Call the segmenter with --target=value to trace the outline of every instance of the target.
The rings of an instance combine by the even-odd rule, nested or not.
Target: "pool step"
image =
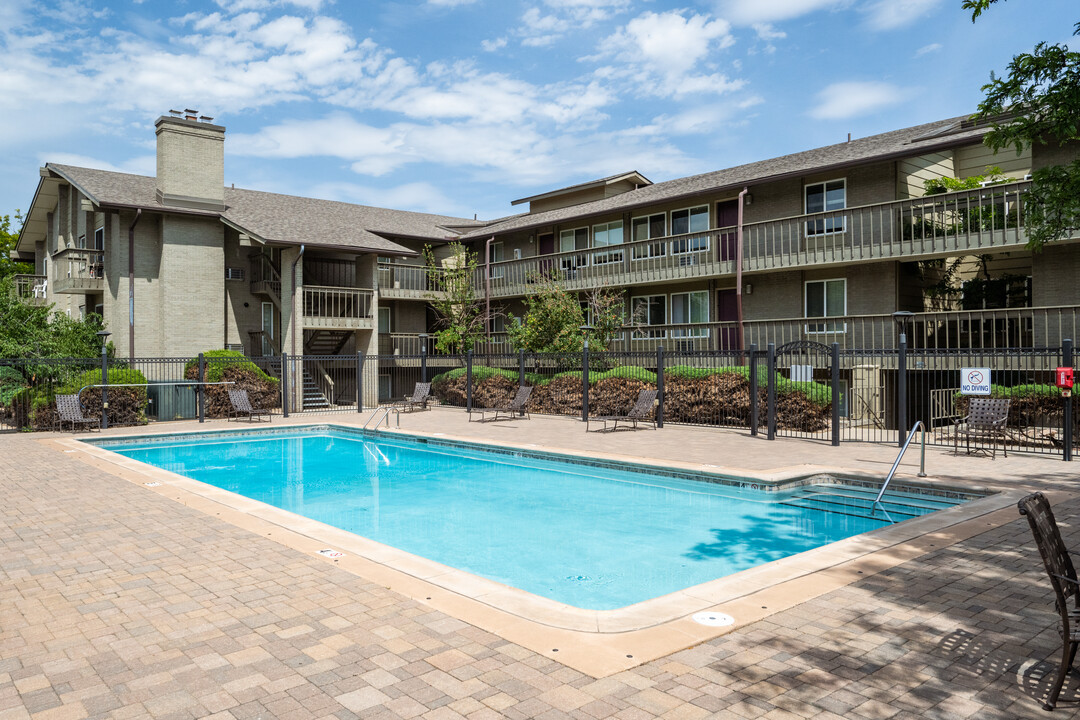
[[[923,496],[906,495],[897,493],[887,493],[879,504],[874,502],[878,491],[844,486],[807,486],[781,503],[789,506],[820,510],[857,517],[897,522],[953,506],[954,502]]]

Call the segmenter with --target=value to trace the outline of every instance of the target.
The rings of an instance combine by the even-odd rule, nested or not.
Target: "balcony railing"
[[[1024,181],[944,194],[745,224],[743,243],[743,270],[747,272],[894,258],[911,259],[961,253],[981,253],[991,249],[1014,247],[1025,243],[1023,200],[1031,182]],[[497,262],[479,267],[473,279],[475,291],[482,296],[489,281],[493,298],[527,294],[543,276],[557,276],[568,289],[577,290],[606,286],[638,285],[698,277],[712,277],[736,273],[737,228],[727,227],[701,232]]]
[[[369,329],[373,327],[372,312],[373,291],[369,289],[345,288],[314,286],[303,286],[303,318],[304,326],[310,328],[343,329]]]
[[[69,248],[56,253],[53,257],[55,272],[53,280],[53,292],[58,293],[74,293],[101,292],[104,287],[104,252],[100,250],[79,248]]]
[[[262,253],[254,253],[249,256],[251,262],[250,285],[252,294],[268,294],[276,304],[280,304],[281,290],[281,282],[280,273],[269,257]]]
[[[1063,339],[1080,337],[1080,306],[1047,307],[917,313],[907,319],[904,326],[909,348],[979,350],[1060,346]],[[744,349],[755,343],[763,351],[770,342],[778,346],[791,342],[808,340],[830,345],[836,341],[844,350],[889,350],[897,347],[899,329],[892,315],[859,315],[750,321],[744,323]],[[650,325],[625,328],[609,345],[609,350],[652,351],[662,345],[666,350],[678,352],[739,349],[738,322],[714,322],[710,323]],[[513,351],[505,334],[495,334],[477,346],[476,353],[501,353]]]
[[[14,276],[14,292],[16,296],[33,305],[44,305],[46,302],[47,277],[44,275],[22,274],[18,274]]]
[[[425,266],[419,266],[389,263],[378,263],[379,296],[391,299],[427,299],[433,295],[437,295],[445,291],[444,279],[445,273],[441,270],[430,270]]]

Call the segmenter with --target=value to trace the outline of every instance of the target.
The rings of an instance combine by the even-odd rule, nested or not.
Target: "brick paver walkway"
[[[1036,700],[1056,664],[1058,648],[1053,606],[1026,524],[1021,519],[784,611],[722,638],[599,681],[341,570],[80,462],[26,435],[0,436],[0,718],[341,718],[654,718],[937,718],[1005,719],[1046,717]],[[1074,522],[1080,498],[1057,506],[1067,543],[1080,546],[1080,530]],[[1054,717],[1076,716],[1076,705],[1063,705]],[[1078,689],[1068,686],[1064,695],[1075,700]]]

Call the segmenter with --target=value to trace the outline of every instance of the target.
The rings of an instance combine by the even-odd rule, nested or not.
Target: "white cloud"
[[[874,30],[891,30],[906,26],[916,22],[921,18],[934,10],[941,4],[942,0],[878,0],[866,8],[867,16],[867,24]]]
[[[482,49],[488,52],[494,52],[506,46],[508,42],[506,37],[499,37],[499,38],[488,40],[486,39],[481,41],[481,45]]]
[[[71,153],[53,152],[40,154],[40,161],[43,166],[46,162],[57,164],[91,168],[113,172],[153,176],[156,172],[156,156],[152,154],[133,158],[118,165],[95,157]]]
[[[309,189],[305,194],[315,197],[365,205],[439,214],[462,216],[473,211],[468,208],[458,206],[441,190],[430,182],[415,182],[389,187],[340,182],[319,184]]]
[[[817,94],[818,104],[809,113],[811,117],[819,119],[842,119],[870,113],[885,107],[899,103],[909,98],[913,91],[882,82],[841,82],[830,85]]]
[[[676,10],[662,13],[647,12],[631,20],[612,35],[600,41],[598,54],[584,59],[599,60],[609,59],[619,61],[622,65],[608,65],[597,70],[597,77],[627,80],[635,84],[641,93],[663,97],[678,97],[700,94],[722,94],[741,87],[743,82],[730,80],[720,72],[702,73],[700,69],[712,69],[715,65],[711,60],[714,50],[726,48],[735,42],[727,21],[699,14],[684,16],[683,11]]]
[[[538,7],[528,8],[522,16],[521,24],[514,34],[521,37],[523,46],[542,47],[550,45],[572,30],[585,30],[626,10],[630,5],[630,0],[544,0],[544,5],[551,11],[546,14]]]
[[[473,4],[478,0],[427,0],[427,3],[432,6],[439,7],[445,7],[452,8],[460,6]]]
[[[918,58],[924,55],[935,52],[942,49],[943,45],[939,43],[933,43],[921,47],[915,52],[914,57]]]
[[[821,10],[838,10],[847,8],[852,4],[852,0],[723,0],[720,4],[720,15],[738,25],[750,25],[788,20]]]

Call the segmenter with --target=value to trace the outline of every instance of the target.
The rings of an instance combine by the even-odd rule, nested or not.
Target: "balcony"
[[[52,283],[53,293],[82,294],[100,292],[104,290],[104,252],[100,250],[77,248],[69,248],[56,253],[53,257],[55,271]]]
[[[305,329],[352,330],[373,329],[372,307],[373,291],[368,289],[314,286],[302,286],[303,304],[302,320]]]
[[[47,277],[43,275],[21,274],[14,275],[14,283],[13,290],[16,296],[20,298],[26,303],[37,306],[44,306],[47,302],[46,297]]]
[[[1060,347],[1063,339],[1080,337],[1080,306],[1045,307],[917,313],[907,320],[905,327],[909,349],[995,350],[1007,348]],[[844,350],[894,350],[897,346],[898,329],[892,315],[860,315],[749,321],[744,322],[744,349],[755,343],[763,351],[770,342],[777,346],[796,341],[812,341],[830,345],[835,342]],[[739,350],[737,322],[642,326],[626,329],[608,346],[611,351],[653,352],[660,346],[671,352]],[[476,354],[513,352],[506,334],[494,334],[475,349]]]
[[[444,283],[444,272],[440,270],[430,270],[425,266],[418,266],[390,263],[378,263],[378,280],[380,297],[388,299],[413,299],[424,300],[443,295],[445,290]]]
[[[1023,200],[1031,182],[1025,181],[926,197],[847,208],[842,210],[744,224],[743,272],[753,272],[891,259],[910,260],[960,254],[974,254],[1019,247],[1026,243]],[[539,279],[556,275],[569,290],[586,290],[606,285],[620,287],[735,274],[737,228],[727,227],[703,232],[498,262],[479,268],[473,278],[475,292],[483,296],[489,282],[492,298],[526,295]]]

